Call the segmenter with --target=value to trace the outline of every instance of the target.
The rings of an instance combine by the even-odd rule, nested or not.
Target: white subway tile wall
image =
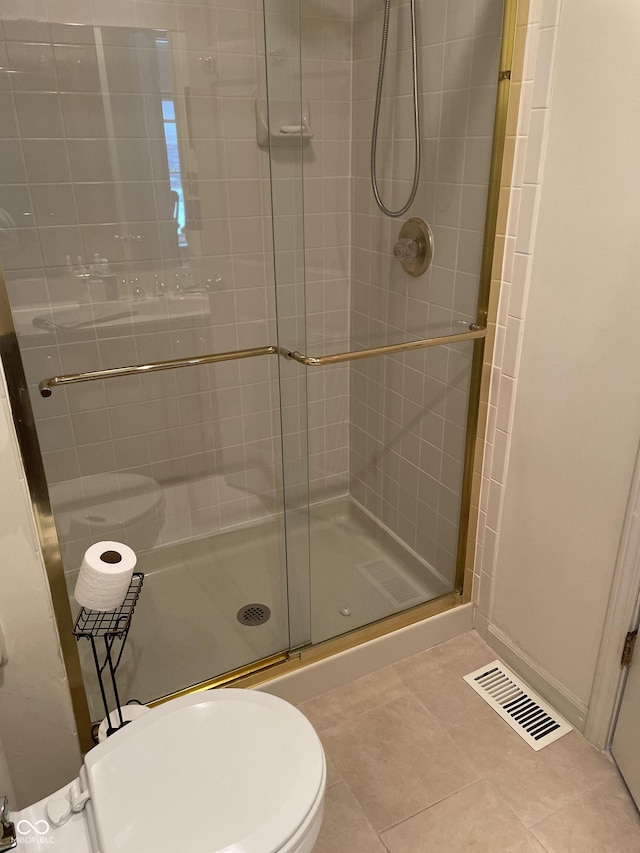
[[[532,246],[535,234],[540,183],[544,166],[544,150],[551,97],[550,83],[552,76],[560,6],[560,0],[544,0],[530,3],[526,35],[526,46],[520,104],[516,131],[516,156],[511,192],[496,334],[496,344],[492,370],[479,511],[478,540],[474,572],[474,602],[478,605],[477,629],[485,637],[490,616],[497,541],[500,533],[502,502],[508,459],[522,338],[525,322]],[[499,338],[505,343],[498,347]]]
[[[276,340],[272,260],[268,153],[256,147],[255,99],[264,94],[263,21],[261,2],[193,3],[127,2],[109,4],[61,2],[3,5],[0,38],[4,67],[15,73],[0,75],[2,158],[1,206],[11,217],[3,224],[1,251],[67,569],[74,569],[88,543],[109,533],[142,549],[213,533],[271,515],[282,506],[278,376],[274,358],[77,385],[42,400],[35,386],[47,376],[262,345]],[[126,503],[133,488],[148,495],[134,523]]]
[[[365,347],[450,333],[467,328],[475,320],[490,162],[502,22],[502,3],[436,0],[419,6],[422,172],[416,200],[404,218],[419,216],[431,223],[435,245],[433,265],[423,278],[409,279],[391,254],[401,224],[380,214],[371,193],[369,170],[370,144],[384,5],[374,10],[366,0],[354,0],[354,64],[353,77],[351,346]],[[351,366],[351,490],[354,497],[452,585],[455,575],[467,401],[472,345],[466,344],[357,363]],[[379,135],[378,168],[381,195],[388,207],[402,207],[410,192],[413,167],[413,127],[409,3],[403,2],[393,8]]]
[[[307,351],[324,353],[455,331],[474,321],[487,192],[502,14],[501,0],[434,0],[419,7],[423,166],[418,196],[409,214],[426,218],[435,233],[435,262],[426,277],[409,280],[390,255],[399,227],[374,209],[369,179],[370,139],[383,10],[362,0],[301,5],[302,99],[308,102],[312,140],[303,146],[305,297],[301,300],[297,169],[277,165],[271,204],[268,153],[256,145],[255,99],[265,97],[262,3],[258,0],[182,2],[23,0],[2,5],[1,60],[17,74],[0,74],[2,208],[12,213],[0,246],[67,563],[73,567],[87,544],[106,530],[101,518],[79,520],[79,510],[91,501],[97,473],[116,492],[106,515],[121,521],[134,474],[157,482],[163,493],[138,530],[120,532],[163,545],[259,520],[281,509],[279,388],[275,359],[261,359],[74,386],[43,401],[35,387],[44,376],[276,342],[271,228],[275,233],[281,342],[305,340]],[[454,573],[471,345],[465,345],[307,372],[310,497],[318,502],[349,493],[451,583]],[[379,170],[382,196],[392,206],[402,204],[410,189],[413,157],[408,2],[393,9],[390,43],[380,131]],[[295,84],[291,51],[298,20],[283,3],[280,28],[271,28],[269,72],[284,95]],[[288,436],[299,434],[304,387],[288,373],[283,380],[283,425]],[[84,326],[66,320],[62,310],[79,305],[93,319],[105,310],[131,314]],[[108,276],[87,274],[95,256],[108,259]],[[305,447],[288,447],[303,480]],[[514,365],[518,344],[512,334],[503,341]],[[185,129],[178,145],[170,146],[176,122]]]
[[[353,1],[301,4],[302,99],[308,103],[313,140],[303,148],[305,277],[306,281],[306,346],[308,352],[323,354],[348,350],[350,346],[351,264],[351,236],[353,225],[351,198],[352,169],[351,156],[353,46]],[[308,411],[309,493],[312,501],[331,500],[349,492],[349,439],[350,393],[348,364],[308,370],[307,386],[309,403]]]

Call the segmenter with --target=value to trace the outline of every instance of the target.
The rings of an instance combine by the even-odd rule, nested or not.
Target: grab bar
[[[485,338],[487,330],[474,324],[470,327],[470,331],[450,335],[322,356],[307,356],[297,351],[290,351],[285,348],[270,345],[266,346],[187,358],[162,361],[141,365],[133,365],[51,377],[43,380],[38,384],[41,395],[46,398],[51,396],[53,388],[84,382],[149,373],[170,369],[210,364],[268,355],[282,355],[287,359],[296,361],[306,366],[321,366],[340,363],[382,355],[387,355],[465,341]]]
[[[51,396],[52,388],[83,382],[128,376],[155,372],[170,369],[210,364],[268,355],[274,355],[280,352],[278,347],[269,345],[260,347],[192,357],[155,362],[143,365],[133,365],[117,368],[111,368],[80,373],[57,376],[42,380],[39,384],[39,389],[42,396],[47,397]]]
[[[486,338],[487,329],[473,324],[467,332],[383,346],[322,356],[307,356],[297,351],[285,352],[285,358],[294,360],[306,366],[321,366],[346,362],[382,355],[387,355],[465,341]]]

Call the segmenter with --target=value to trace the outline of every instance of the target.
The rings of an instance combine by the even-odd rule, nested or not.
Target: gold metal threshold
[[[277,654],[264,658],[179,691],[167,695],[147,703],[149,707],[155,707],[175,698],[220,687],[236,686],[239,681],[253,676],[259,673],[265,673],[281,664],[289,661],[290,653],[284,651]]]

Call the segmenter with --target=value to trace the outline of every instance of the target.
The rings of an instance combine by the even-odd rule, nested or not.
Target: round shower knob
[[[428,224],[422,218],[414,217],[403,223],[398,239],[393,248],[393,255],[399,260],[407,274],[413,277],[417,277],[423,275],[429,267],[433,257],[434,245],[433,234]]]
[[[414,261],[419,252],[419,246],[415,239],[403,238],[396,242],[393,248],[393,253],[395,258],[400,261]]]

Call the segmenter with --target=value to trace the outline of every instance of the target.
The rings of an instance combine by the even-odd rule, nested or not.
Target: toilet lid
[[[295,707],[272,695],[250,690],[225,689],[188,695],[165,703],[112,736],[84,757],[100,853],[174,853],[179,850],[200,853],[276,853],[300,827],[316,802],[324,779],[324,756],[319,739],[309,722]]]

